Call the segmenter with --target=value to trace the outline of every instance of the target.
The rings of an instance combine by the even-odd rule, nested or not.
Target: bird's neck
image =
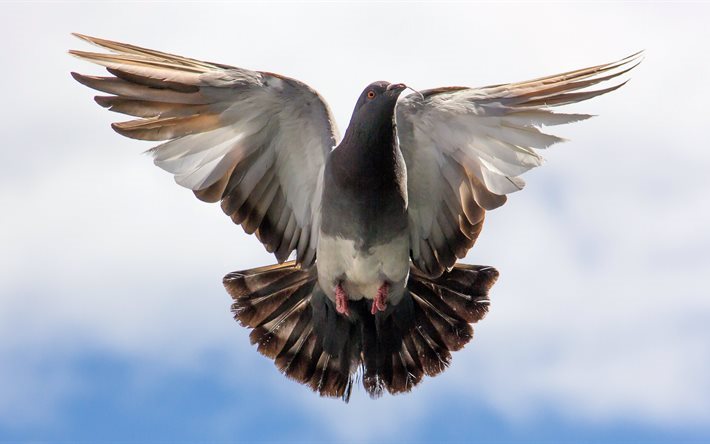
[[[392,171],[399,155],[395,127],[393,119],[381,119],[378,125],[365,125],[353,121],[348,127],[340,145],[342,149],[341,155],[346,159],[346,163],[351,171],[356,171],[360,174],[377,173]]]

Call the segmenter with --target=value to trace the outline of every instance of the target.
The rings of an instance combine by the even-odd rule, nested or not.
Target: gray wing
[[[619,61],[523,82],[475,88],[459,87],[440,88],[409,95],[398,103],[396,113],[399,142],[407,166],[411,257],[416,266],[425,273],[437,276],[454,264],[457,258],[463,258],[474,243],[481,229],[486,211],[496,208],[506,203],[506,195],[522,189],[525,183],[519,176],[530,169],[541,165],[543,159],[534,149],[543,149],[564,139],[540,131],[539,127],[562,124],[587,119],[591,115],[554,113],[550,108],[586,100],[617,89],[625,83],[603,89],[579,91],[625,73],[640,63],[641,54],[637,53]]]
[[[137,119],[113,124],[114,130],[127,137],[152,141],[168,141],[150,149],[156,165],[173,174],[177,183],[192,190],[199,199],[209,202],[221,201],[222,210],[250,234],[254,234],[281,263],[296,249],[299,264],[309,267],[314,261],[317,244],[322,176],[326,156],[337,143],[337,130],[328,106],[316,92],[301,82],[275,74],[248,70],[186,58],[125,44],[76,34],[81,38],[113,53],[69,52],[77,57],[106,67],[112,76],[97,77],[71,73],[80,83],[111,95],[95,97],[97,103],[113,111],[137,117]]]

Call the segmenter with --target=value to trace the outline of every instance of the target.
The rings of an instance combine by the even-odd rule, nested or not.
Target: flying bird
[[[369,395],[408,392],[426,376],[436,376],[449,365],[452,353],[472,340],[472,325],[484,317],[489,307],[488,293],[499,274],[493,267],[456,263],[472,248],[481,230],[486,212],[505,204],[508,195],[524,188],[520,175],[543,162],[538,151],[563,140],[540,129],[586,119],[591,115],[555,112],[553,108],[590,99],[617,89],[626,82],[600,89],[588,88],[628,72],[641,62],[641,52],[614,62],[522,82],[479,87],[444,87],[401,95],[408,88],[404,83],[373,82],[362,91],[342,140],[325,99],[306,84],[286,76],[197,60],[75,33],[79,38],[110,51],[100,53],[71,50],[72,55],[105,67],[111,75],[100,77],[71,73],[78,82],[107,94],[94,97],[98,105],[136,118],[111,125],[117,133],[135,139],[164,142],[149,150],[156,165],[174,175],[175,181],[206,202],[221,202],[221,209],[248,234],[255,234],[279,264],[230,273],[222,281],[233,299],[233,317],[251,330],[250,341],[286,375],[324,396],[348,399],[358,374]]]

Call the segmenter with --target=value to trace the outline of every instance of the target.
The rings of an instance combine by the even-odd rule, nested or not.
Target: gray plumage
[[[505,204],[507,194],[523,189],[522,173],[543,163],[538,151],[564,139],[540,131],[542,127],[584,120],[590,115],[552,112],[553,107],[586,100],[617,89],[620,85],[594,90],[588,88],[626,73],[640,62],[640,53],[615,62],[528,81],[477,88],[447,87],[410,94],[398,100],[405,85],[374,82],[362,92],[342,141],[326,102],[309,86],[284,76],[198,60],[77,34],[82,39],[112,53],[69,51],[77,57],[106,67],[111,76],[100,77],[71,73],[78,82],[109,95],[96,97],[97,104],[136,119],[112,125],[124,137],[164,142],[150,150],[156,165],[174,175],[176,182],[207,202],[221,202],[222,210],[248,233],[254,233],[280,264],[231,273],[224,278],[236,320],[253,331],[249,338],[288,376],[327,396],[350,397],[355,373],[361,368],[365,390],[372,396],[410,391],[426,375],[437,375],[449,364],[452,351],[459,350],[472,338],[471,324],[481,319],[488,310],[488,292],[499,274],[491,267],[457,264],[474,244],[481,230],[486,212]],[[294,252],[295,261],[285,262]]]

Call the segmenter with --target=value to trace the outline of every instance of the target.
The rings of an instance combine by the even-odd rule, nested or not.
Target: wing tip
[[[142,132],[132,130],[125,125],[133,121],[128,121],[126,122],[117,122],[111,123],[111,128],[117,133],[125,137],[137,140],[149,140],[142,136]]]
[[[68,54],[74,57],[76,57],[80,59],[84,59],[84,58],[82,54],[84,51],[70,49],[70,50],[67,51]]]
[[[645,55],[645,49],[642,49],[638,51],[620,60],[629,60],[641,58]]]
[[[79,50],[71,49],[67,51],[68,54],[81,60],[90,62],[96,64],[105,66],[106,61],[100,60],[106,58],[108,54]]]
[[[91,41],[92,37],[89,36],[81,33],[76,32],[72,32],[69,34],[79,39],[87,41]]]
[[[76,32],[71,32],[70,34],[75,37],[86,42],[99,47],[111,50],[109,46],[111,44],[116,44],[119,42],[112,42],[112,41]]]
[[[114,96],[94,96],[94,101],[100,106],[104,108],[110,108],[112,105],[112,99],[116,98]]]
[[[70,74],[74,80],[84,85],[89,86],[87,83],[89,79],[88,80],[88,76],[79,73],[71,70]]]
[[[71,32],[70,35],[95,46],[102,47],[100,43],[101,39],[84,34],[76,32]],[[87,54],[91,54],[84,51],[78,50],[68,50],[70,54],[80,58],[84,58],[82,53]]]

